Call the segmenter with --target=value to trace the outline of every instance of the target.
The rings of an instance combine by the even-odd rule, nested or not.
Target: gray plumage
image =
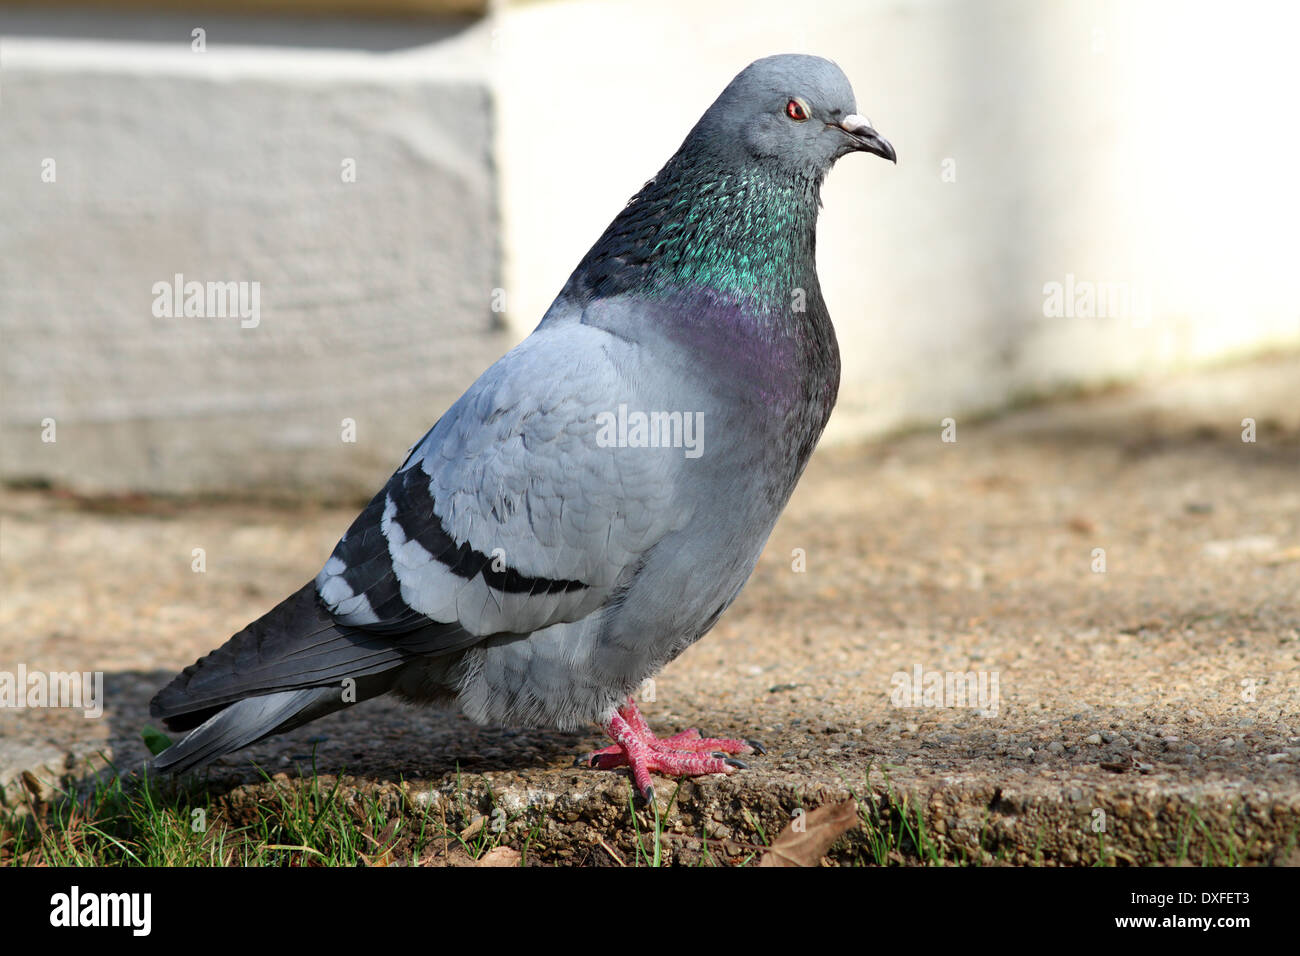
[[[573,728],[607,719],[618,703],[713,626],[743,587],[826,422],[839,384],[839,354],[814,267],[815,229],[821,179],[837,157],[858,149],[893,158],[892,148],[857,114],[848,81],[834,64],[816,57],[780,56],[755,62],[732,81],[660,173],[633,198],[579,265],[534,332],[484,373],[429,431],[344,535],[316,579],[177,677],[155,697],[150,711],[189,736],[156,758],[155,768],[179,772],[348,705],[343,688],[354,684],[356,701],[390,692],[418,702],[456,703],[476,722]],[[610,423],[657,412],[654,435]]]

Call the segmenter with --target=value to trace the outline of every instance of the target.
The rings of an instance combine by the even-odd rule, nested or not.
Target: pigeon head
[[[876,132],[869,120],[857,112],[854,94],[846,75],[832,62],[817,56],[788,54],[758,59],[737,75],[700,120],[683,146],[742,164],[754,163],[819,181],[836,160],[852,151],[866,151],[896,162],[893,146]]]
[[[756,323],[779,315],[786,326],[805,325],[803,313],[790,314],[790,289],[805,289],[813,303],[808,312],[823,313],[815,268],[815,232],[822,180],[837,159],[853,151],[870,152],[895,161],[894,149],[857,111],[852,88],[842,71],[829,60],[809,55],[780,55],[757,60],[736,76],[696,124],[664,167],[633,197],[578,266],[563,290],[562,301],[629,294],[665,297],[695,293],[730,302],[742,302]]]

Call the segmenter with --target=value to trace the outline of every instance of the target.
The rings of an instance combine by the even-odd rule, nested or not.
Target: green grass
[[[413,865],[458,851],[474,861],[503,842],[513,820],[495,805],[476,831],[462,837],[472,826],[458,831],[432,808],[402,807],[352,789],[344,800],[340,778],[328,784],[312,770],[295,786],[283,786],[262,772],[264,796],[237,808],[216,804],[200,780],[183,785],[116,773],[97,779],[85,792],[60,791],[55,799],[27,814],[0,809],[0,865],[89,866],[305,866]]]
[[[504,846],[518,852],[518,865],[558,862],[657,868],[677,861],[699,866],[755,865],[784,826],[779,817],[742,806],[728,841],[708,836],[712,823],[696,821],[688,834],[677,821],[699,809],[678,807],[681,783],[664,804],[637,806],[629,788],[627,814],[592,842],[589,830],[575,829],[540,810],[509,812],[485,781],[475,780],[473,793],[458,771],[448,793],[421,806],[402,786],[371,787],[317,774],[313,763],[287,782],[261,773],[261,782],[216,794],[198,777],[181,783],[113,772],[84,778],[90,783],[22,811],[0,808],[0,866],[367,866],[469,864]],[[839,863],[873,866],[966,866],[1005,862],[1011,852],[991,832],[989,809],[972,845],[958,845],[931,830],[924,807],[915,794],[897,791],[887,773],[873,786],[870,767],[857,801],[860,826],[839,840],[834,856]],[[1204,866],[1235,866],[1248,861],[1260,835],[1247,818],[1233,816],[1232,826],[1212,825],[1192,807],[1178,825],[1168,857],[1156,846],[1136,859],[1116,846],[1110,833],[1091,834],[1085,860],[1095,866],[1114,866],[1155,860]],[[1049,826],[1040,823],[1027,857],[1032,866],[1056,862],[1043,854]],[[1300,824],[1290,832],[1283,854],[1294,854],[1300,841]]]
[[[947,851],[928,831],[922,806],[913,805],[910,794],[897,794],[888,775],[884,774],[884,794],[873,788],[870,781],[872,768],[868,766],[863,794],[849,790],[857,802],[863,833],[860,839],[861,850],[855,862],[861,865],[890,866],[906,865],[953,866],[976,863],[966,851]],[[982,830],[979,843],[982,848],[985,834]]]
[[[458,770],[451,798],[435,808],[383,799],[343,784],[343,777],[321,778],[312,764],[287,786],[261,771],[261,782],[231,793],[235,800],[214,798],[203,779],[191,778],[186,783],[113,773],[97,777],[80,793],[64,788],[51,800],[22,812],[0,809],[0,866],[392,866],[478,861],[498,846],[518,848],[520,865],[529,865],[548,821],[544,814],[530,821],[503,808],[489,787],[482,798],[472,800]],[[629,804],[633,852],[624,854],[605,843],[616,864],[657,868],[666,864],[665,824],[680,792],[680,783],[665,806],[639,807]],[[700,866],[741,865],[757,859],[767,841],[765,832],[761,844],[739,844],[748,854],[736,862],[716,852],[718,843],[702,833]],[[573,862],[606,862],[596,854]]]
[[[1224,832],[1215,832],[1200,815],[1196,807],[1188,809],[1179,827],[1177,862],[1209,867],[1234,866],[1245,865],[1249,859],[1251,849],[1260,840],[1257,833],[1247,820],[1241,821],[1247,832],[1245,836],[1239,836],[1235,828]],[[1293,855],[1300,840],[1300,823],[1290,829],[1283,855]],[[1194,844],[1197,834],[1201,840]]]

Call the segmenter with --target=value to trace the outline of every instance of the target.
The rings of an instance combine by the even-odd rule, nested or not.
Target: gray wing
[[[542,327],[488,370],[437,423],[342,538],[316,581],[323,603],[340,623],[372,631],[402,632],[430,621],[458,625],[448,635],[449,649],[498,633],[526,634],[554,624],[578,620],[601,608],[634,575],[642,554],[689,517],[671,506],[682,459],[681,451],[604,447],[600,430],[621,403],[636,403],[642,376],[639,347],[608,332],[573,322]]]

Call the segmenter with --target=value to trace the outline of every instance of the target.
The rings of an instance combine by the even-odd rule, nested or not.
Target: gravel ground
[[[1037,405],[982,422],[959,420],[956,443],[933,429],[817,454],[741,598],[708,636],[661,673],[642,709],[663,734],[695,725],[712,735],[757,736],[769,749],[744,772],[686,783],[667,818],[666,854],[683,863],[699,858],[702,831],[732,855],[784,823],[793,811],[855,793],[865,810],[895,820],[907,806],[945,858],[1051,863],[1221,861],[1300,863],[1300,408],[1295,404],[1300,358],[1285,357],[1175,378],[1150,387]],[[102,720],[60,710],[0,711],[0,782],[10,803],[19,799],[22,770],[47,785],[107,756],[124,768],[142,761],[148,699],[163,682],[312,576],[359,507],[139,500],[87,501],[53,491],[9,490],[0,509],[0,669],[103,670],[107,701]],[[628,781],[623,775],[573,769],[572,756],[600,744],[600,735],[473,727],[461,716],[376,700],[223,760],[210,781],[232,807],[259,799],[249,757],[290,782],[314,746],[320,772],[346,774],[349,785],[424,805],[503,807],[537,829],[532,849],[539,860],[609,863],[608,849],[628,850]],[[989,694],[976,708],[946,692],[910,703],[899,695],[920,670],[920,687],[936,672],[983,674]],[[831,860],[852,860],[860,832],[838,844]],[[1257,442],[1242,442],[1242,418],[1256,421]],[[192,571],[194,548],[204,548],[206,571]]]

